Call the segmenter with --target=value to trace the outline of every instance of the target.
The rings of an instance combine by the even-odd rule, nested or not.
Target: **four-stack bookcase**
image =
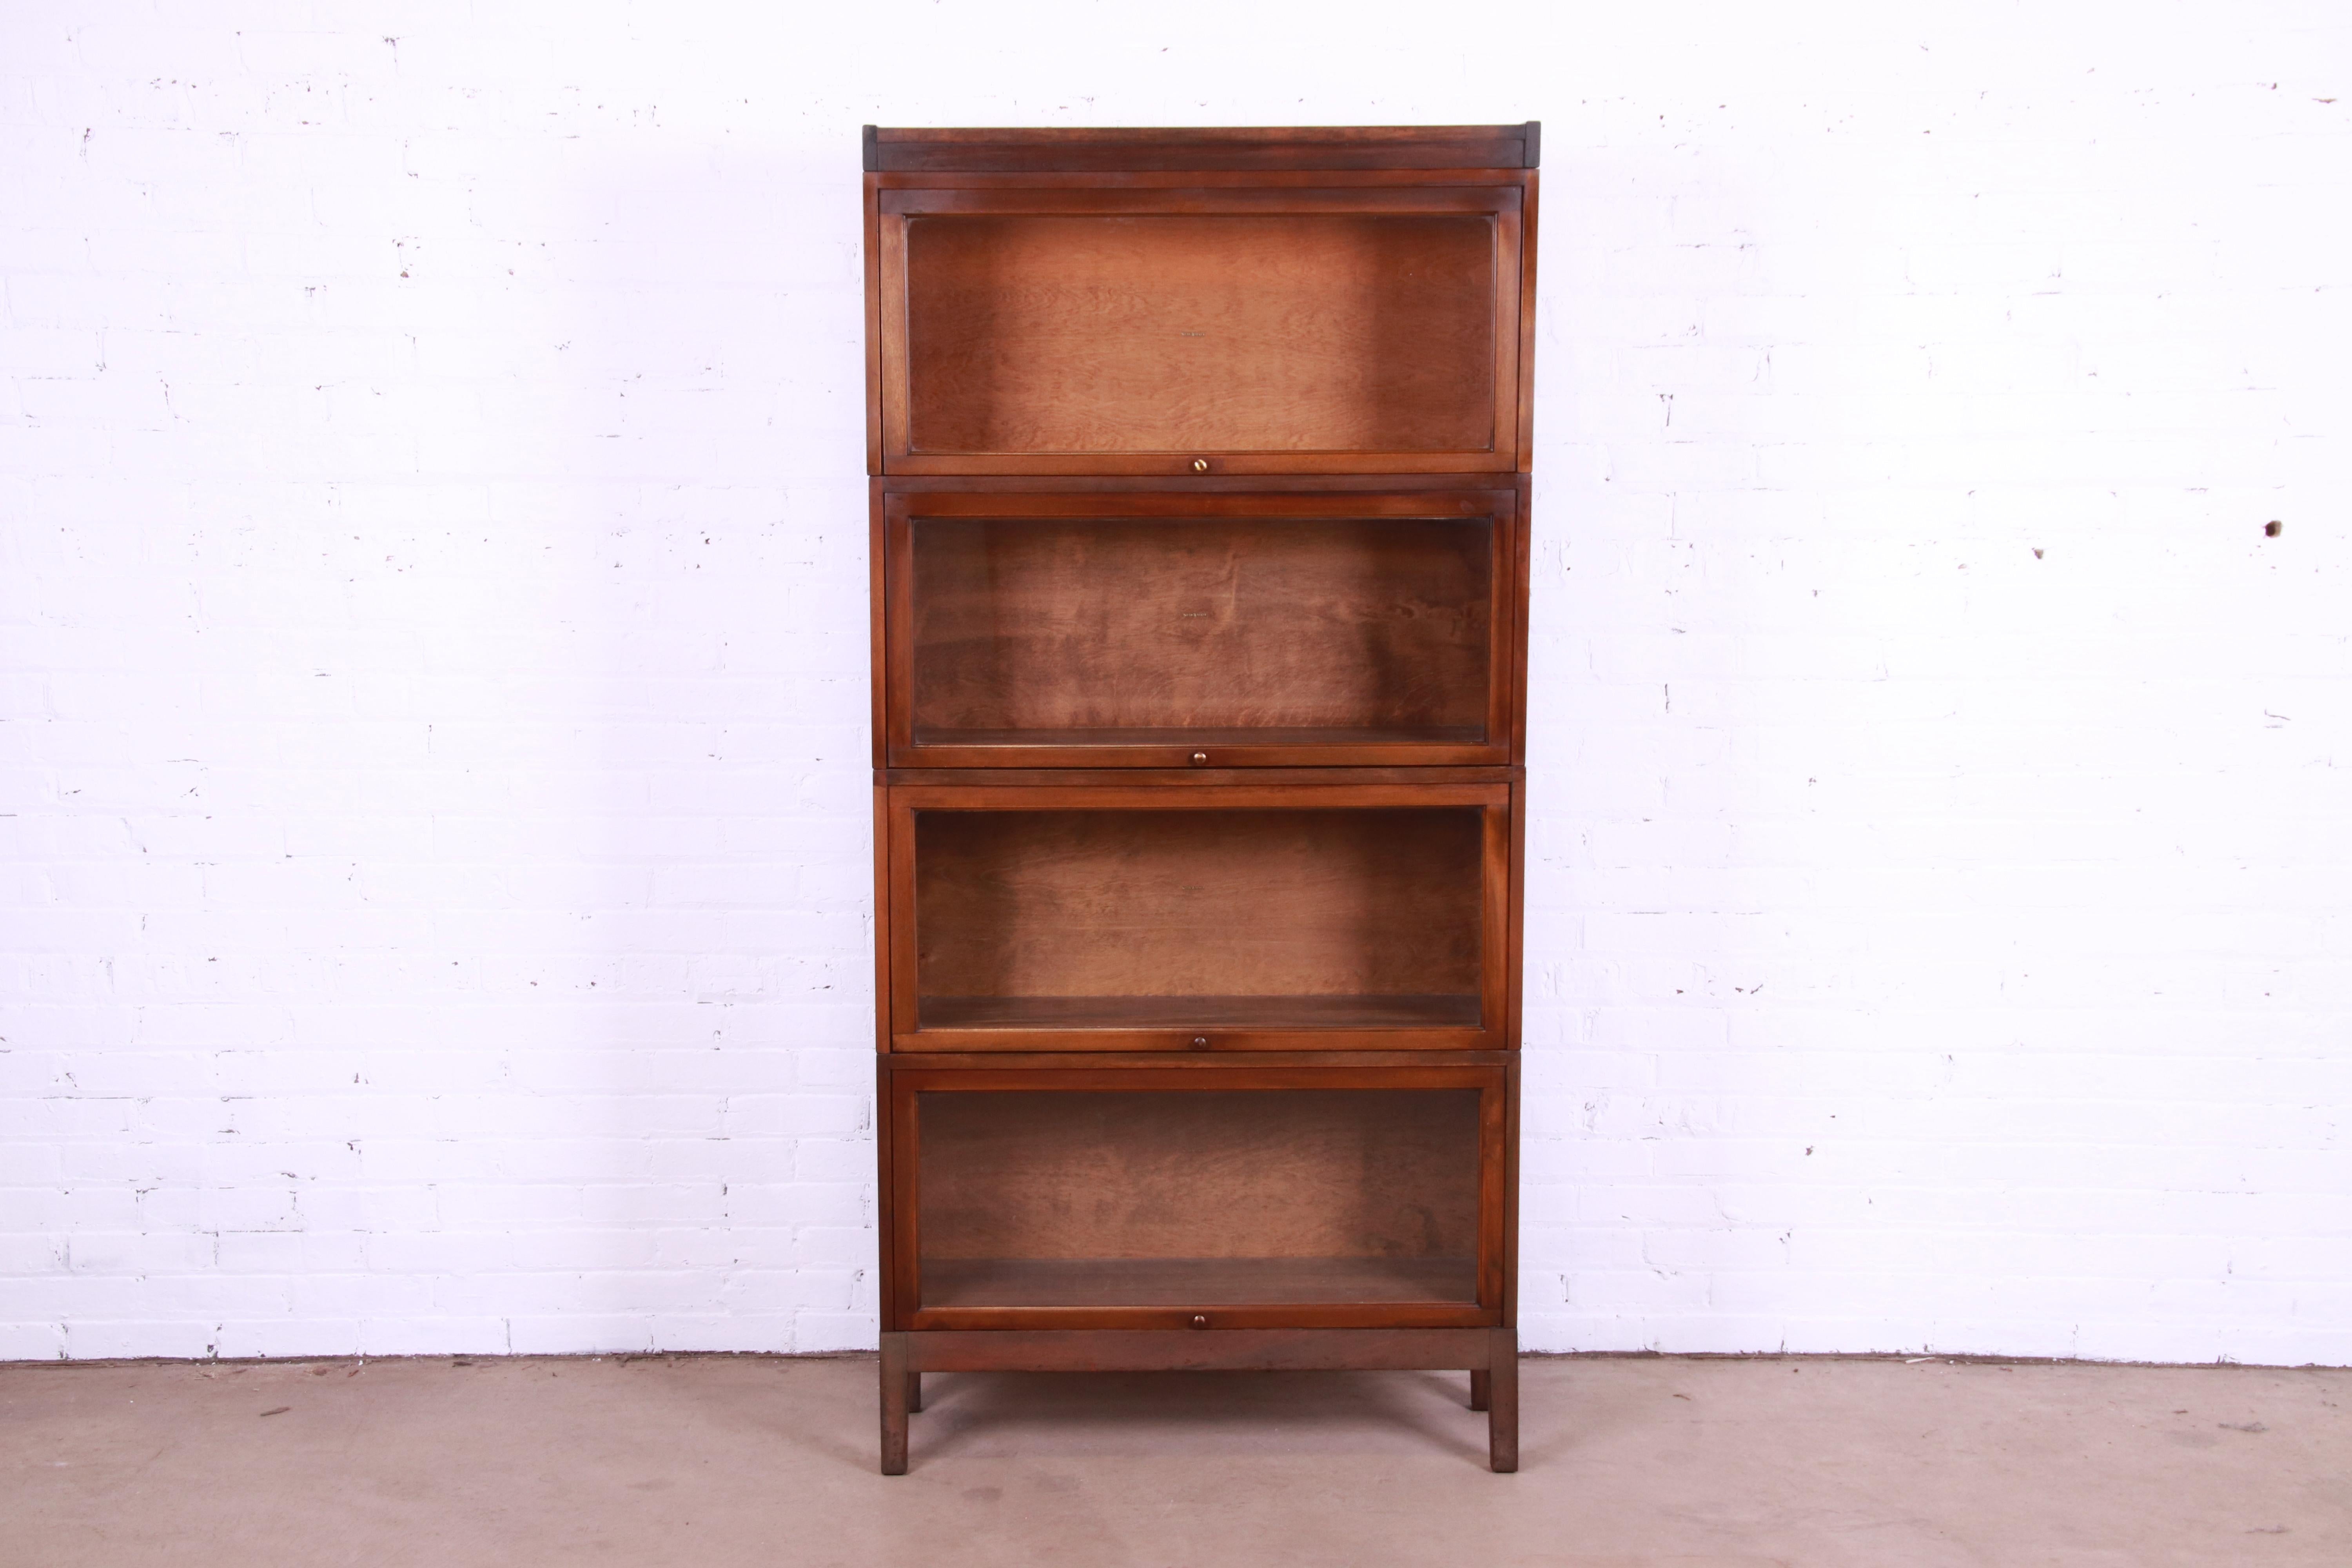
[[[1528,126],[1124,131],[867,129],[865,206],[876,805],[882,1469],[902,1473],[925,1371],[1388,1368],[1467,1370],[1497,1471],[1517,1468],[1516,1230],[1528,520],[1537,132]]]

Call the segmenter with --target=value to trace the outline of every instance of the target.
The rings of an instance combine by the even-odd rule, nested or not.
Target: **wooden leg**
[[[1486,1411],[1489,1409],[1491,1398],[1491,1374],[1484,1370],[1474,1370],[1469,1373],[1470,1383],[1469,1408],[1474,1411]]]
[[[907,1389],[907,1407],[910,1413],[919,1413],[923,1408],[922,1385],[922,1373],[910,1371],[906,1374]]]
[[[908,1468],[908,1394],[911,1384],[920,1375],[908,1371],[906,1334],[886,1331],[880,1335],[880,1471],[886,1475],[904,1475]]]
[[[1488,1369],[1490,1467],[1495,1473],[1515,1473],[1518,1468],[1518,1402],[1517,1357],[1515,1331],[1507,1327],[1493,1330]]]

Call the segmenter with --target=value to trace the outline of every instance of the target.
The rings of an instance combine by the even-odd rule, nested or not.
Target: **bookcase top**
[[[877,173],[1068,173],[1186,170],[1218,171],[1330,171],[1535,168],[1538,162],[1538,122],[1514,125],[1391,127],[1327,126],[1268,128],[864,128],[864,168]]]

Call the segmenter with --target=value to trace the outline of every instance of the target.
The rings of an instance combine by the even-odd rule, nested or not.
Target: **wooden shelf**
[[[1344,1304],[1470,1304],[1477,1300],[1475,1258],[1198,1258],[957,1259],[926,1258],[920,1263],[921,1303],[925,1309],[1150,1307],[1182,1310],[1216,1307]]]
[[[1000,1028],[1023,1030],[1216,1027],[1254,1029],[1475,1028],[1481,1020],[1477,995],[1349,995],[1042,996],[925,996],[919,1002],[919,1028]]]

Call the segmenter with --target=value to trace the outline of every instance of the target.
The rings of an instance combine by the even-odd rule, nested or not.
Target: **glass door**
[[[1499,1068],[1321,1070],[904,1071],[892,1075],[905,1187],[898,1194],[905,1251],[912,1262],[911,1327],[1347,1325],[1472,1326],[1497,1321],[1503,1091]]]

